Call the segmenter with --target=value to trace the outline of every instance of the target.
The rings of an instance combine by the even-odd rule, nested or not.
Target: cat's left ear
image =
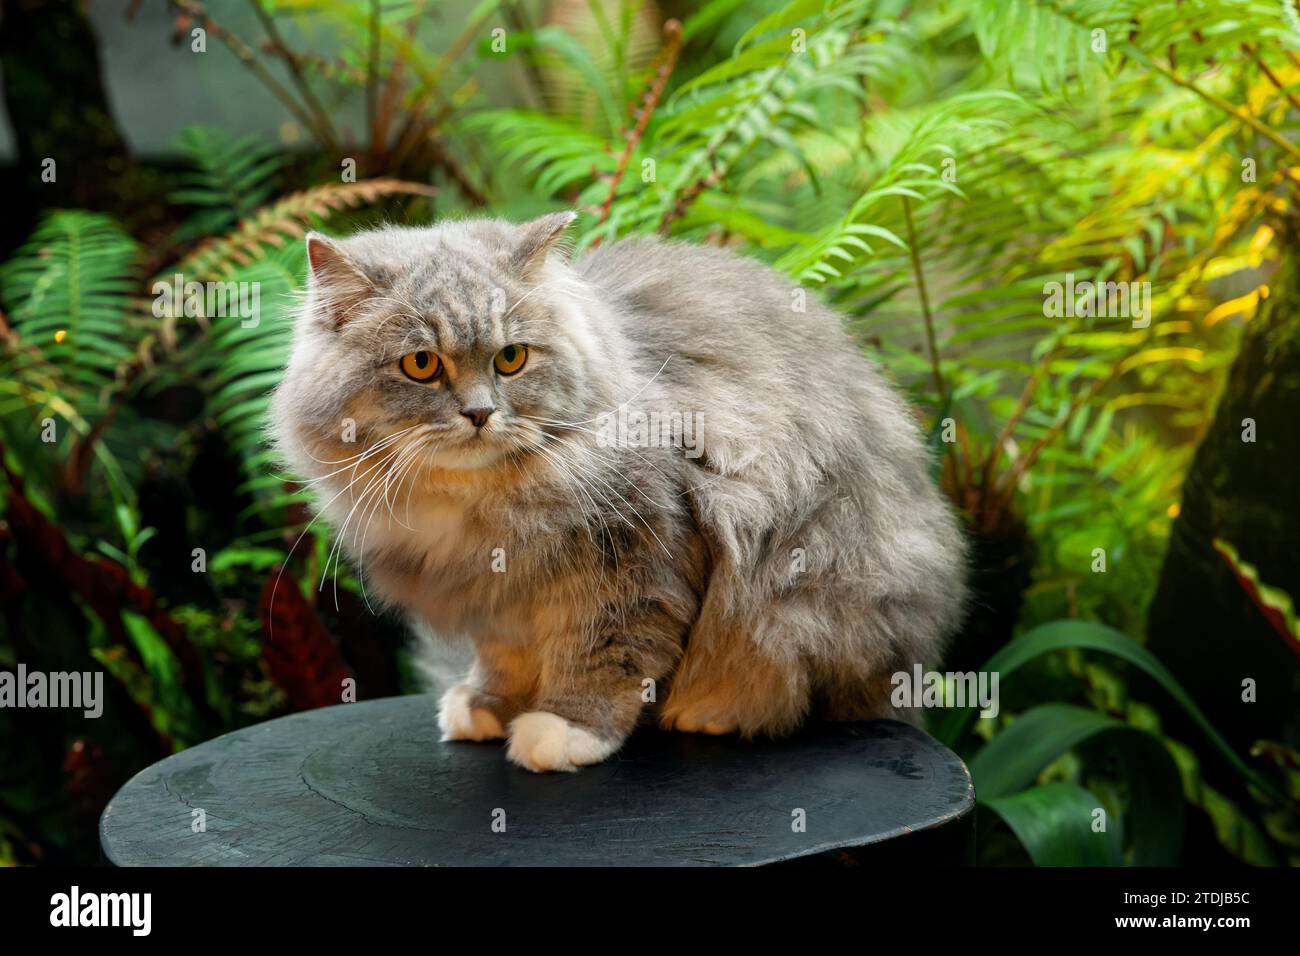
[[[514,247],[511,254],[511,264],[515,272],[530,281],[538,279],[543,266],[552,251],[567,258],[569,251],[568,245],[561,241],[565,230],[577,217],[577,212],[566,211],[547,215],[517,226]]]

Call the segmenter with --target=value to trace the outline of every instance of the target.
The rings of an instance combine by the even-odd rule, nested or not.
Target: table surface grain
[[[434,698],[423,694],[343,705],[291,715],[230,733],[167,758],[137,774],[115,796],[100,818],[101,846],[108,861],[118,865],[754,865],[783,862],[893,841],[969,820],[975,801],[969,773],[956,755],[913,726],[891,721],[815,726],[788,740],[756,742],[642,729],[608,762],[570,774],[532,774],[506,762],[501,743],[439,742]]]

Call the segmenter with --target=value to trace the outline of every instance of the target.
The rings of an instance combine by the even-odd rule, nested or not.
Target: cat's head
[[[340,240],[308,235],[309,285],[283,383],[277,388],[271,415],[273,437],[290,464],[305,474],[321,473],[323,463],[340,461],[391,438],[375,456],[408,448],[428,466],[459,471],[492,468],[535,449],[555,424],[584,420],[595,388],[591,373],[601,357],[558,240],[576,215],[566,211],[520,225],[491,220],[455,222],[428,228],[383,228]]]

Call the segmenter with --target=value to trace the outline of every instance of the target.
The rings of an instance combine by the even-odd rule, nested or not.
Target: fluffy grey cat
[[[520,225],[488,220],[370,231],[341,241],[308,236],[309,286],[285,376],[273,399],[272,434],[285,462],[317,488],[320,509],[374,597],[416,616],[437,634],[469,638],[474,666],[442,699],[439,718],[445,740],[508,739],[507,758],[533,771],[572,770],[613,755],[647,709],[667,728],[715,734],[785,735],[812,713],[840,720],[892,715],[890,676],[935,660],[960,619],[964,590],[962,532],[931,480],[914,414],[842,330],[839,317],[766,266],[720,249],[638,239],[606,245],[570,263],[559,240],[575,214],[563,212]]]

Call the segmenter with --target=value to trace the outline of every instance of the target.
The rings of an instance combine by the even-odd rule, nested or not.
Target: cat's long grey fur
[[[889,675],[935,661],[963,606],[963,546],[960,528],[927,473],[928,461],[912,411],[850,339],[835,314],[773,271],[727,250],[640,239],[607,244],[569,264],[557,241],[573,217],[564,212],[519,226],[499,221],[461,221],[424,229],[386,228],[339,241],[308,237],[312,276],[285,377],[274,397],[271,432],[288,465],[317,482],[322,511],[374,597],[418,616],[434,631],[471,640],[476,664],[444,697],[439,718],[448,739],[509,738],[508,757],[533,770],[565,770],[604,759],[617,749],[644,712],[681,731],[786,734],[814,711],[837,719],[891,714]],[[632,446],[602,439],[619,415],[654,412],[703,422],[693,447]],[[401,372],[398,359],[420,349],[445,361],[438,381],[415,382]],[[529,348],[523,370],[507,377],[493,367],[494,354],[512,343]],[[494,409],[480,429],[463,412],[469,407]]]

